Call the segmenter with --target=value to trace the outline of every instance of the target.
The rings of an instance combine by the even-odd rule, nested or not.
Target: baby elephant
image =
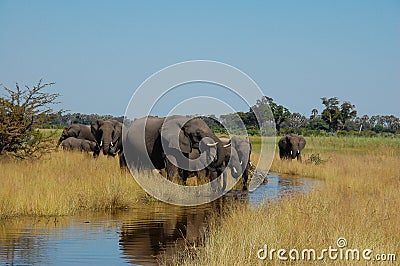
[[[291,133],[284,136],[280,139],[278,144],[279,148],[280,158],[283,159],[292,159],[297,158],[298,161],[301,161],[301,150],[305,147],[306,143],[306,142],[303,136]]]
[[[70,137],[62,141],[61,146],[62,146],[64,150],[76,150],[84,152],[93,152],[94,157],[98,156],[100,152],[100,148],[97,144],[96,142],[87,140],[85,139],[80,139],[72,137]]]

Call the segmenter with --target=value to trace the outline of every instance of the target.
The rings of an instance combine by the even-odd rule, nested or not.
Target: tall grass
[[[117,158],[108,158],[104,156],[94,159],[89,155],[77,152],[61,152],[54,152],[42,159],[33,161],[0,161],[1,168],[0,177],[0,219],[24,215],[40,216],[45,215],[70,215],[82,210],[100,210],[126,208],[143,199],[145,194],[127,171],[120,171]]]
[[[380,253],[395,253],[397,257],[397,264],[400,259],[400,211],[400,167],[399,139],[367,139],[324,137],[307,138],[307,146],[304,151],[304,163],[281,161],[276,154],[271,170],[278,172],[325,179],[324,186],[309,193],[289,196],[278,202],[271,202],[264,206],[256,208],[240,206],[222,217],[216,217],[211,225],[205,241],[200,247],[192,248],[191,252],[181,253],[170,259],[164,259],[164,263],[191,265],[274,265],[281,264],[276,255],[273,260],[259,260],[256,252],[267,244],[269,249],[284,249],[288,251],[293,248],[300,250],[308,248],[319,251],[330,246],[337,249],[336,240],[343,236],[347,241],[347,248],[362,250],[368,248],[373,250],[373,255]],[[324,260],[317,262],[322,265],[340,264],[338,265],[355,264],[365,265],[367,261],[351,261],[329,260],[326,255]],[[319,153],[325,162],[318,165],[305,162],[310,153]],[[300,265],[309,265],[310,261],[296,261]]]

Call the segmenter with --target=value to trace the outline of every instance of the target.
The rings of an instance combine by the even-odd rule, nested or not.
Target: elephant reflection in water
[[[184,210],[182,213],[177,213],[175,217],[161,221],[156,221],[157,219],[143,226],[141,221],[138,221],[139,225],[129,224],[124,224],[120,237],[120,249],[123,251],[124,255],[134,263],[144,263],[155,262],[156,257],[164,253],[167,255],[172,255],[176,247],[182,246],[186,243],[193,243],[201,240],[204,234],[204,231],[207,225],[206,222],[207,212],[202,211],[195,213],[189,213]]]
[[[197,244],[202,241],[207,225],[207,220],[211,213],[220,214],[226,201],[223,197],[206,206],[194,207],[187,207],[167,206],[166,213],[154,213],[143,221],[143,220],[125,223],[122,226],[119,243],[125,257],[133,263],[145,264],[156,263],[157,257],[163,254],[169,257],[176,253],[177,248],[187,245],[191,246],[195,243]],[[232,199],[228,199],[230,202]],[[170,208],[173,208],[172,212]]]

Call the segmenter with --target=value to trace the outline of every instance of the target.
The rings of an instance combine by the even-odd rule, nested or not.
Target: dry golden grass
[[[321,138],[307,138],[308,143],[304,153],[304,162],[310,153],[319,153],[326,161],[319,165],[285,161],[281,161],[276,154],[271,170],[275,172],[287,173],[324,179],[324,186],[309,193],[294,195],[258,208],[240,206],[229,212],[222,218],[216,217],[202,246],[191,252],[185,252],[172,258],[172,264],[195,265],[251,265],[280,264],[275,252],[274,260],[259,260],[256,252],[267,244],[269,249],[284,249],[288,251],[293,248],[300,250],[307,248],[314,249],[318,252],[330,246],[337,249],[336,240],[343,236],[348,242],[347,248],[372,249],[374,255],[378,253],[396,253],[397,264],[400,259],[400,211],[400,180],[399,155],[400,140],[396,139]],[[326,260],[314,262],[323,265],[337,264],[341,265],[356,264],[365,265],[367,261],[336,261],[330,260],[325,256]],[[297,261],[296,264],[308,265],[311,261]]]
[[[39,160],[33,161],[1,161],[0,185],[0,219],[25,215],[41,216],[46,215],[70,215],[82,210],[90,210],[94,211],[129,207],[146,196],[127,171],[120,171],[117,158],[108,158],[104,156],[94,159],[89,155],[77,152],[67,152],[59,151]]]

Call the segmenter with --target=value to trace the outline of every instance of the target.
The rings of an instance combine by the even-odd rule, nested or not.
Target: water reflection
[[[208,204],[194,207],[186,207],[174,206],[158,202],[147,204],[141,204],[132,210],[119,212],[111,214],[89,214],[81,216],[55,218],[25,219],[6,221],[0,224],[0,265],[76,265],[80,264],[117,265],[129,264],[150,265],[157,263],[157,257],[162,253],[170,255],[180,246],[200,241],[204,235],[207,225],[207,221],[213,215],[219,215],[230,204],[242,203],[257,206],[266,200],[278,200],[289,193],[307,191],[317,184],[315,180],[300,178],[280,177],[276,175],[268,175],[268,183],[264,183],[256,190],[247,194],[241,191],[232,191],[220,199]]]
[[[194,207],[182,207],[163,204],[158,204],[158,208],[149,211],[145,210],[141,219],[137,219],[134,217],[126,217],[123,221],[120,233],[120,237],[119,244],[125,258],[130,262],[136,264],[145,264],[147,265],[155,263],[158,256],[162,254],[172,255],[177,248],[189,244],[200,241],[204,235],[207,225],[207,220],[211,214],[216,215],[220,214],[223,198],[208,204]]]

